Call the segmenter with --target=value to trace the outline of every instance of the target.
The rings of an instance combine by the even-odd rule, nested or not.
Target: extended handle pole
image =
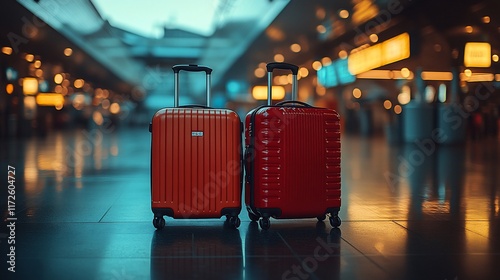
[[[207,73],[206,78],[206,101],[207,107],[210,107],[211,105],[211,73]]]
[[[268,63],[266,66],[268,73],[268,105],[271,105],[272,101],[272,81],[273,77],[272,73],[274,69],[279,69],[290,70],[292,73],[292,100],[296,100],[297,98],[297,88],[298,84],[297,80],[298,80],[297,76],[298,72],[298,66],[291,64],[287,63],[273,62],[272,63]]]
[[[298,79],[297,74],[292,74],[292,95],[291,97],[292,101],[296,101],[298,97],[297,98],[298,84]]]
[[[174,72],[174,107],[178,107],[179,105],[179,87],[178,89],[179,83],[179,74],[178,72]]]
[[[268,71],[268,86],[267,84],[268,92],[268,97],[267,104],[269,107],[272,103],[272,83],[273,75],[271,70],[269,73]]]
[[[207,107],[210,107],[211,84],[211,75],[212,69],[206,66],[202,66],[193,64],[189,64],[185,65],[176,65],[172,67],[174,74],[174,107],[179,107],[179,72],[182,70],[192,72],[199,72],[204,71],[206,74],[206,101]]]

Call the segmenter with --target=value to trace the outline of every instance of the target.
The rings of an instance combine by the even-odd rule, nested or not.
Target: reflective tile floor
[[[388,145],[383,138],[343,137],[342,153],[343,203],[340,214],[343,221],[339,229],[332,229],[330,225],[313,219],[295,220],[271,220],[271,228],[266,233],[249,220],[245,209],[241,214],[242,224],[237,230],[223,228],[223,219],[203,220],[175,220],[167,218],[167,227],[156,232],[151,222],[149,170],[150,158],[150,136],[147,129],[122,129],[114,132],[91,129],[68,132],[54,132],[47,137],[1,143],[1,209],[3,224],[0,230],[1,279],[301,279],[497,279],[500,272],[500,139],[487,139],[451,147],[437,147],[431,142],[400,146]],[[7,204],[9,165],[15,170],[15,208],[11,214]],[[15,264],[15,272],[7,271]]]

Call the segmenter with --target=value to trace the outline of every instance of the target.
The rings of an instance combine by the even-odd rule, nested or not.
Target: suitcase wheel
[[[234,228],[238,228],[240,226],[241,222],[240,218],[237,216],[231,216],[227,215],[226,218],[227,218],[225,222],[224,221],[224,226],[228,226]]]
[[[240,218],[236,216],[232,216],[229,220],[229,222],[234,228],[238,228],[240,226],[241,222]]]
[[[322,215],[317,217],[318,221],[324,221],[326,219],[326,215],[324,214]]]
[[[259,216],[256,215],[250,212],[248,212],[248,215],[251,221],[255,222],[259,220]]]
[[[163,217],[155,216],[153,220],[153,223],[154,227],[158,230],[160,230],[164,228],[166,223],[164,218]]]
[[[337,215],[332,215],[329,220],[330,220],[330,223],[333,228],[338,228],[341,224],[341,220],[339,216]]]
[[[266,230],[270,228],[270,221],[268,217],[263,217],[263,218],[259,220],[259,224],[262,230]]]

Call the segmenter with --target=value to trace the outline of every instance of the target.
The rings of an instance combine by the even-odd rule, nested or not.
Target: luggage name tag
[[[191,137],[202,137],[203,135],[203,131],[192,131],[191,135],[193,136]]]

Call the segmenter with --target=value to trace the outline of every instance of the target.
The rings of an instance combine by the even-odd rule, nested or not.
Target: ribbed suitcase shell
[[[241,124],[239,117],[233,110],[221,109],[166,108],[158,111],[154,116],[152,122],[151,188],[152,200],[152,211],[156,214],[170,216],[176,218],[209,218],[220,217],[227,214],[236,216],[240,213],[241,203]]]
[[[297,218],[318,217],[330,212],[339,210],[341,203],[341,179],[340,126],[339,115],[333,110],[321,108],[266,106],[257,109],[252,120],[252,111],[246,117],[246,127],[245,142],[247,149],[250,145],[253,161],[247,160],[246,193],[245,198],[247,207],[260,216],[266,213],[275,218]]]

